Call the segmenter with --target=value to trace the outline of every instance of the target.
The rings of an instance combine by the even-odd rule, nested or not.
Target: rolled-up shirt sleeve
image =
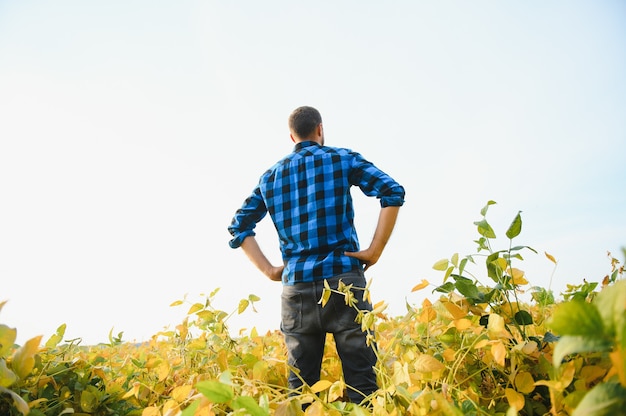
[[[249,197],[245,201],[241,207],[236,212],[228,229],[233,238],[229,242],[230,248],[239,248],[246,237],[255,235],[254,231],[256,224],[264,218],[267,213],[267,209],[262,197],[258,185]]]
[[[353,153],[354,158],[353,163],[353,168],[350,180],[352,184],[358,186],[366,196],[373,196],[379,199],[381,207],[394,206],[402,206],[404,203],[405,191],[403,187],[386,173],[382,171],[357,153]]]

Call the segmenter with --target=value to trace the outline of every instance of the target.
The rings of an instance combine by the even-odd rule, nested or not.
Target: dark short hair
[[[302,139],[309,137],[322,121],[319,111],[312,107],[307,106],[303,106],[294,110],[289,117],[289,129]]]

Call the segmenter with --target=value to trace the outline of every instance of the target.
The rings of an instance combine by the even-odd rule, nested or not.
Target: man
[[[289,117],[290,136],[295,145],[294,151],[282,159],[263,174],[258,184],[235,215],[228,229],[233,237],[229,243],[232,248],[241,247],[253,264],[271,280],[283,282],[283,292],[281,298],[281,326],[288,352],[288,362],[298,372],[290,371],[289,386],[295,391],[302,387],[303,382],[310,386],[319,380],[326,336],[327,332],[333,334],[351,401],[358,403],[378,389],[373,367],[376,363],[375,353],[366,341],[366,335],[355,320],[357,313],[354,307],[346,305],[342,295],[333,294],[324,306],[319,304],[325,281],[335,290],[340,282],[362,288],[366,286],[364,271],[377,262],[394,228],[399,209],[404,202],[404,188],[360,155],[347,149],[324,146],[324,133],[320,114],[314,107],[298,107]],[[361,251],[353,222],[354,214],[350,186],[357,186],[367,195],[380,199],[381,209],[374,236],[368,248]],[[254,227],[269,212],[278,234],[283,265],[275,266],[269,262],[256,241]],[[363,297],[363,290],[354,290],[359,310],[371,310],[371,303]]]

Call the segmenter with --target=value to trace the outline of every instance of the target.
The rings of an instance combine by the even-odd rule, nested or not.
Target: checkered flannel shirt
[[[233,237],[228,244],[233,248],[239,247],[247,236],[255,236],[254,227],[269,212],[278,233],[282,255],[285,266],[282,277],[283,284],[289,285],[301,282],[308,282],[332,277],[362,267],[359,260],[343,255],[344,251],[359,251],[359,243],[353,221],[354,215],[350,186],[358,186],[365,195],[377,197],[382,207],[403,205],[405,192],[402,186],[357,153],[347,149],[322,146],[314,141],[296,143],[295,150],[264,173],[252,193],[236,213],[228,229]]]

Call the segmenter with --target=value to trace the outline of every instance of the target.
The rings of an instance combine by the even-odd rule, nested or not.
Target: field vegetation
[[[504,247],[496,248],[496,234],[487,220],[488,209],[496,202],[488,201],[476,222],[476,253],[439,260],[432,266],[442,274],[440,282],[417,281],[413,291],[433,291],[420,305],[408,305],[404,316],[387,316],[385,303],[376,304],[372,312],[359,311],[358,319],[378,355],[377,373],[380,389],[360,404],[345,401],[347,389],[333,342],[329,336],[321,381],[298,392],[288,391],[286,353],[281,334],[275,330],[260,335],[255,329],[235,336],[229,332],[228,319],[234,314],[248,313],[260,299],[253,294],[241,300],[236,310],[228,313],[214,307],[218,288],[195,303],[184,299],[173,303],[172,307],[187,308],[187,317],[171,331],[155,334],[150,341],[138,344],[124,341],[121,334],[109,334],[109,343],[84,347],[79,339],[65,340],[65,324],[47,339],[37,337],[15,346],[17,330],[0,324],[0,415],[136,415],[147,416],[234,415],[562,415],[626,415],[626,282],[623,278],[624,266],[608,252],[607,273],[600,273],[597,282],[585,281],[569,285],[558,299],[550,289],[530,285],[521,266],[527,254],[543,254],[556,268],[557,260],[548,253],[537,253],[532,247],[516,243],[523,226],[519,212],[505,232]],[[340,296],[352,306],[354,288],[345,285],[334,291],[327,288],[319,302],[324,305],[330,296]]]

